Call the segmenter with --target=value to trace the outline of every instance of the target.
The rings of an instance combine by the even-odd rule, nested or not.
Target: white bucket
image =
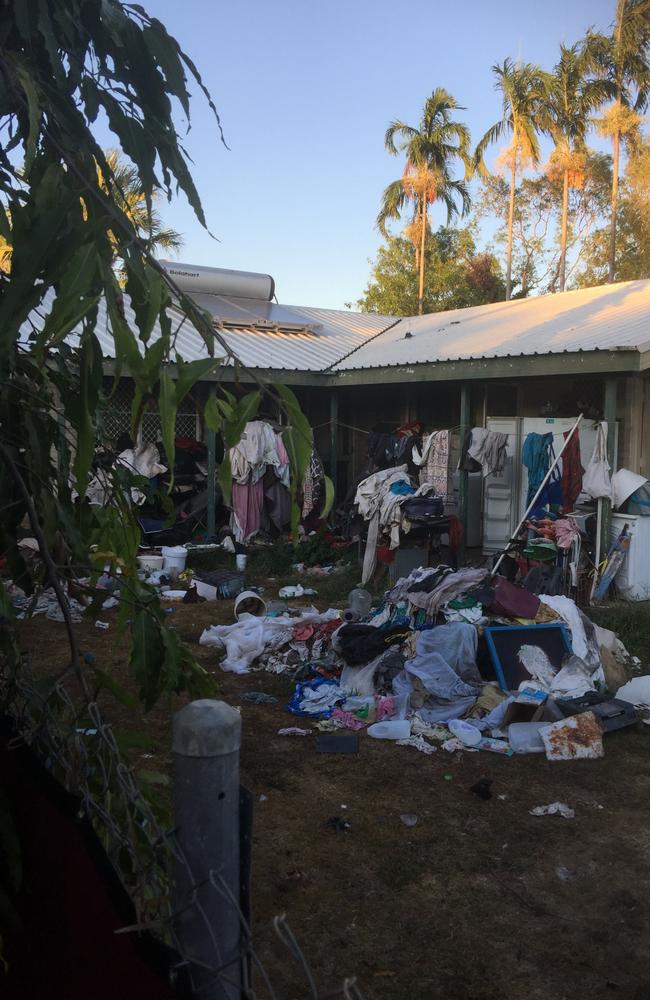
[[[162,570],[164,562],[163,556],[155,554],[145,554],[137,556],[137,562],[141,571],[153,571]]]
[[[267,608],[266,604],[260,596],[253,591],[248,590],[239,594],[235,600],[234,605],[234,614],[236,619],[239,620],[239,614],[248,613],[258,617],[265,617],[267,612]],[[245,610],[241,608],[241,604],[250,602],[250,604]]]
[[[187,557],[187,549],[183,546],[176,546],[172,547],[162,547],[163,565],[164,571],[174,578],[176,576],[185,569]]]

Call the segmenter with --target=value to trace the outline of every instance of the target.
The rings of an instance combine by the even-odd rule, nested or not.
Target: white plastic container
[[[238,571],[245,571],[247,564],[247,557],[246,553],[237,553],[236,556],[236,567]]]
[[[472,747],[476,747],[480,742],[482,738],[482,733],[478,728],[460,719],[455,719],[448,722],[447,726],[451,733],[462,741],[465,746]]]
[[[411,735],[411,724],[409,720],[388,720],[376,723],[368,727],[367,734],[375,738],[393,740],[406,739]]]
[[[519,754],[544,753],[545,749],[540,731],[551,724],[547,721],[537,721],[535,722],[513,723],[508,726],[508,741],[513,751]]]
[[[183,546],[176,546],[172,547],[162,547],[163,566],[164,570],[173,578],[185,569],[187,557],[187,549]]]
[[[251,614],[257,617],[265,617],[267,612],[267,608],[266,604],[260,596],[253,591],[247,590],[239,594],[234,602],[234,614],[236,619],[239,620],[240,614],[246,613]],[[246,608],[241,606],[246,603]]]
[[[162,570],[164,562],[164,559],[162,555],[152,554],[145,554],[137,556],[137,561],[140,571],[150,572]]]

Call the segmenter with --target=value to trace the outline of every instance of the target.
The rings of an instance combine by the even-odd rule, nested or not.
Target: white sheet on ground
[[[267,650],[271,650],[291,640],[293,628],[297,625],[310,623],[315,624],[333,620],[339,618],[339,612],[334,609],[329,609],[322,614],[316,611],[308,611],[297,617],[286,615],[270,618],[261,618],[248,614],[242,614],[238,622],[231,625],[210,626],[200,635],[199,644],[225,649],[227,657],[220,663],[221,669],[228,672],[243,673],[248,672],[253,661]]]

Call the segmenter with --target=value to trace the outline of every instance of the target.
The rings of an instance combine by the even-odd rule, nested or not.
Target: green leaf
[[[40,130],[41,112],[38,93],[31,76],[24,66],[16,66],[16,72],[27,101],[28,109],[29,129],[25,144],[24,173],[28,177],[34,162]]]
[[[178,358],[176,384],[177,402],[178,406],[196,383],[204,379],[218,367],[220,366],[222,359],[218,358],[197,359],[191,362],[185,362],[180,358]]]
[[[222,492],[223,503],[230,507],[232,495],[232,470],[229,451],[225,449],[224,458],[217,471],[217,480]]]
[[[257,413],[261,398],[261,392],[258,390],[241,398],[234,409],[230,420],[225,420],[223,424],[223,431],[224,443],[227,448],[234,447],[241,439],[247,423],[253,419]]]
[[[98,690],[107,689],[122,705],[134,711],[137,707],[137,699],[111,676],[103,670],[96,668],[94,671],[94,675],[98,684]]]
[[[335,496],[334,486],[332,480],[327,476],[325,476],[325,502],[322,514],[322,518],[326,518],[329,514],[332,508],[334,502]]]

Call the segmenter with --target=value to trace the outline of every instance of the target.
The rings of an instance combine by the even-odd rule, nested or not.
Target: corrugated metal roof
[[[393,318],[370,314],[362,314],[339,310],[305,308],[292,306],[281,306],[260,320],[278,324],[276,328],[236,326],[217,326],[219,334],[246,368],[321,372],[329,368],[356,348],[394,322]],[[177,319],[171,323],[174,330],[180,322],[176,337],[176,353],[188,362],[208,355],[207,348],[202,338],[189,321],[177,312]],[[115,358],[115,348],[104,300],[99,305],[96,332],[104,358]],[[54,293],[49,291],[41,308],[23,325],[23,336],[27,339],[32,325],[39,330],[54,301]],[[208,311],[222,308],[215,295],[194,296],[199,306]],[[136,330],[134,314],[125,296],[125,317],[132,329]],[[161,334],[157,323],[150,338],[153,343]],[[215,355],[222,353],[219,343],[215,341]],[[282,330],[282,322],[293,328]],[[74,341],[74,332],[68,339]]]
[[[279,323],[277,327],[218,326],[220,335],[246,368],[305,372],[344,371],[459,360],[569,352],[625,349],[650,350],[650,280],[617,284],[396,320],[392,317],[307,307],[281,306],[266,321]],[[189,322],[178,313],[177,352],[186,361],[208,356],[205,343]],[[115,349],[104,302],[99,303],[97,334],[104,357],[115,358]],[[33,314],[23,327],[25,339],[33,325],[39,329],[55,298],[50,291],[39,314]],[[126,298],[124,317],[135,330],[135,318]],[[201,296],[201,306],[210,310],[209,296]],[[161,334],[157,325],[152,334],[153,341]],[[222,350],[216,341],[214,353],[218,356]],[[281,321],[293,327],[283,331]]]
[[[437,313],[407,319],[357,349],[334,366],[334,371],[342,371],[458,360],[599,350],[634,349],[641,351],[650,349],[650,280],[621,283]]]

